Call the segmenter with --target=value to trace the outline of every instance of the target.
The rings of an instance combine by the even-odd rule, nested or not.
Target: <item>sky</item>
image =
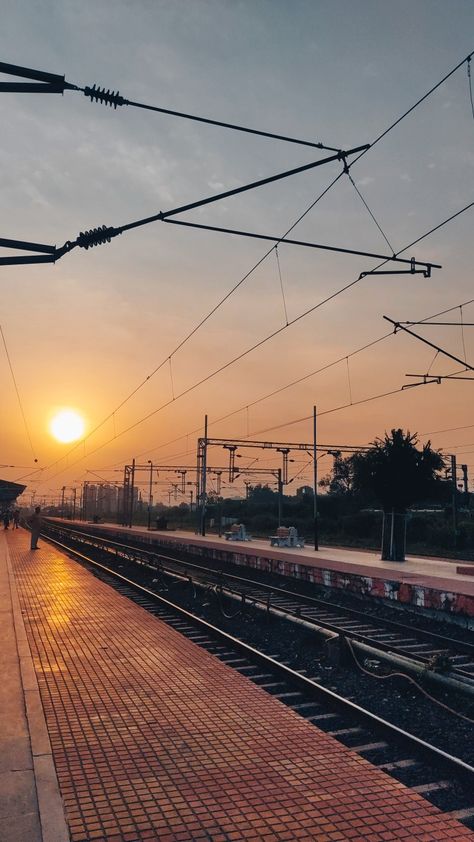
[[[0,266],[2,290],[0,321],[6,348],[0,343],[1,404],[0,477],[28,484],[26,498],[51,500],[66,488],[99,478],[120,482],[124,463],[193,464],[206,413],[212,438],[312,442],[312,406],[317,405],[319,443],[365,445],[396,426],[408,430],[470,465],[474,481],[473,383],[448,381],[401,391],[409,373],[448,374],[460,367],[418,340],[393,329],[383,318],[417,321],[457,306],[445,320],[474,322],[472,295],[473,207],[402,255],[443,265],[431,275],[370,275],[334,296],[381,261],[281,244],[276,253],[269,243],[156,222],[125,233],[108,244],[87,250],[77,248],[52,265]],[[97,0],[3,0],[0,61],[65,75],[68,82],[117,90],[127,99],[347,149],[372,142],[474,49],[473,0],[312,0]],[[66,91],[64,96],[0,93],[0,237],[59,245],[98,225],[119,226],[328,156],[325,151],[231,131],[127,106],[115,109],[92,102],[80,92]],[[398,252],[473,201],[474,119],[465,64],[350,169],[352,180],[381,227],[381,233],[346,173],[291,231],[295,239],[382,254]],[[182,214],[182,220],[281,237],[342,171],[339,161]],[[474,365],[473,327],[415,327],[421,336]],[[86,440],[62,445],[49,434],[50,419],[63,406],[77,410],[86,420]],[[311,468],[297,456],[291,468],[303,485],[311,479]],[[259,467],[278,467],[279,461],[266,453],[259,455]],[[214,450],[212,462],[226,464],[221,450]],[[387,334],[391,335],[358,354],[352,353]],[[332,466],[328,455],[320,465],[322,474]],[[168,479],[157,492],[167,499]],[[238,494],[238,483],[222,493]]]

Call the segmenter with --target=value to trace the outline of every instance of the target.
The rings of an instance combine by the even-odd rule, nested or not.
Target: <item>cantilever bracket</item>
[[[65,89],[72,90],[81,90],[77,86],[65,81],[65,77],[59,75],[36,70],[6,63],[0,61],[0,72],[7,75],[36,80],[35,82],[0,82],[0,92],[27,93],[58,93],[63,94]]]
[[[37,252],[37,254],[30,254],[23,256],[18,256],[14,255],[5,257],[0,257],[0,265],[12,265],[42,263],[54,263],[58,255],[55,246],[37,243],[0,238],[0,247],[15,250]]]
[[[417,377],[421,378],[420,382],[411,383],[406,385],[402,386],[402,390],[422,385],[432,384],[434,383],[440,385],[443,378],[443,376],[433,375],[427,374],[406,374],[405,377]]]
[[[363,272],[359,275],[359,280],[368,275],[389,275],[412,274],[410,275],[421,274],[426,278],[431,278],[431,271],[433,264],[426,264],[426,269],[416,269],[416,265],[421,265],[415,261],[415,258],[411,258],[411,268],[408,270],[375,270]]]

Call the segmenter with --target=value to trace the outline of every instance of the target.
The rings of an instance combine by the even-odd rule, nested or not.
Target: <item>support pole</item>
[[[201,472],[201,517],[200,534],[205,537],[206,531],[206,526],[205,522],[207,497],[207,449],[208,417],[206,413],[205,418],[203,453],[202,457]]]
[[[314,550],[319,551],[319,535],[318,512],[318,499],[317,495],[318,481],[317,454],[317,414],[316,405],[313,408],[313,463],[314,501],[313,511],[314,523]]]
[[[281,527],[282,515],[282,507],[283,489],[282,470],[280,467],[278,470],[278,526]]]
[[[134,499],[134,490],[135,468],[135,459],[132,460],[131,479],[129,491],[130,493],[129,524],[127,525],[132,529],[133,521]]]
[[[453,545],[455,549],[457,545],[457,523],[458,519],[457,506],[457,471],[456,456],[451,454],[451,467],[452,489],[452,504],[453,526]]]
[[[153,471],[153,463],[149,459],[150,469],[149,487],[148,508],[148,516],[147,529],[150,530],[151,528],[151,520],[152,498],[152,493]]]

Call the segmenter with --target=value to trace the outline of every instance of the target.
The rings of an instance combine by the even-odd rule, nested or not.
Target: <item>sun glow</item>
[[[55,439],[62,443],[67,443],[75,441],[83,436],[85,428],[85,424],[83,419],[75,410],[65,409],[56,414],[52,420],[50,426],[50,431]]]

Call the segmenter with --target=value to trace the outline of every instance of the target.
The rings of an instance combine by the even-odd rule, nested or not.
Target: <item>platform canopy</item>
[[[27,486],[16,483],[0,479],[0,506],[8,505],[14,502],[18,496],[22,494],[26,487]]]

